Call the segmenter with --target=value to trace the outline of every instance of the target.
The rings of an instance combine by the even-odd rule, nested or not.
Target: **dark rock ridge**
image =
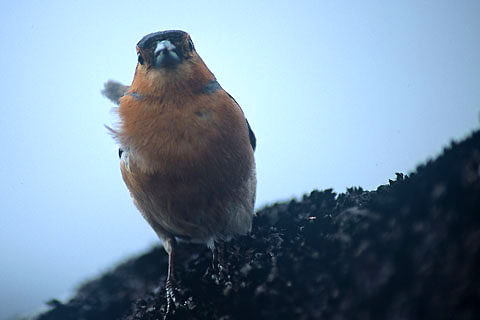
[[[179,303],[172,319],[417,319],[480,319],[480,132],[476,131],[461,143],[453,143],[437,159],[420,166],[409,177],[397,173],[397,179],[371,192],[356,187],[337,195],[330,190],[314,191],[299,200],[275,204],[258,211],[251,235],[237,238],[225,245],[222,267],[216,270],[211,269],[211,253],[207,248],[186,246],[176,270]],[[99,278],[83,285],[69,302],[49,301],[53,308],[37,318],[42,320],[95,319],[162,319],[165,307],[164,286],[167,267],[167,256],[160,247],[126,262]]]

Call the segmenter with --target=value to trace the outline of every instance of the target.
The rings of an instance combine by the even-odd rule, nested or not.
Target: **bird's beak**
[[[181,61],[179,56],[176,51],[176,47],[168,40],[165,40],[158,42],[156,47],[154,51],[155,65],[158,68],[175,66],[177,64]]]

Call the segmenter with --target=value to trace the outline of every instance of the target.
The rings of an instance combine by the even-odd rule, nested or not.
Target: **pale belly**
[[[128,170],[122,162],[122,174],[137,207],[145,218],[161,238],[176,237],[187,239],[194,242],[209,242],[218,238],[225,239],[233,235],[246,233],[250,230],[254,207],[256,183],[254,162],[247,176],[242,178],[238,175],[233,162],[231,168],[224,168],[210,172],[198,164],[191,164],[184,168],[178,166],[168,174],[162,173],[147,174],[140,171],[130,161]]]

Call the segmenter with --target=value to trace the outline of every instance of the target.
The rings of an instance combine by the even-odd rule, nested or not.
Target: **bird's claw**
[[[167,320],[169,315],[171,314],[173,315],[175,311],[176,305],[177,300],[174,292],[175,286],[172,280],[168,279],[166,283],[166,297],[167,301],[166,310],[164,318],[164,320]]]

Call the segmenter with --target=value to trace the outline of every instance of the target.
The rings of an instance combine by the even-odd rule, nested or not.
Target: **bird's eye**
[[[142,65],[144,64],[144,60],[142,55],[139,51],[137,54],[138,58],[138,62]]]
[[[189,40],[188,44],[189,42],[189,47],[190,51],[193,51],[194,49],[194,45],[192,40],[190,38]]]

